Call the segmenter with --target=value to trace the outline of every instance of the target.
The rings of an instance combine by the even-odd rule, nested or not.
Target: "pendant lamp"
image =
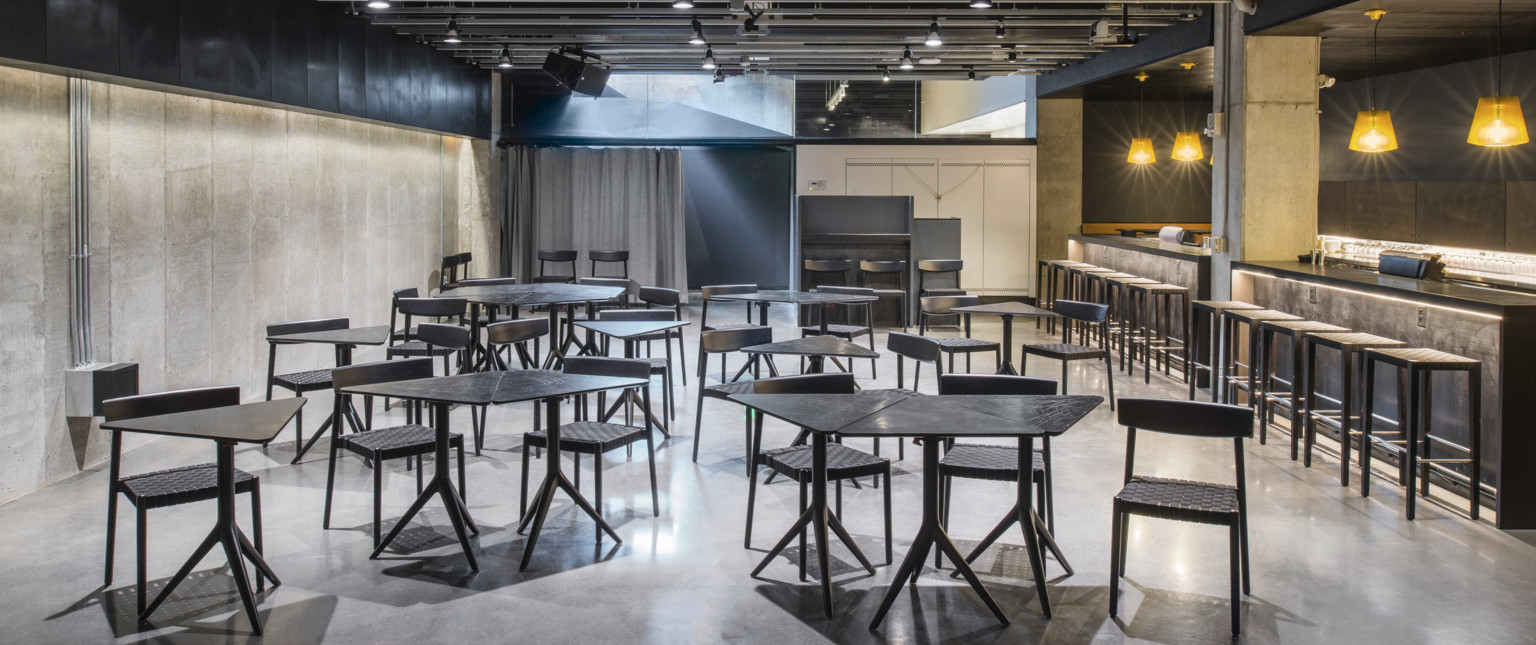
[[[1142,136],[1135,136],[1132,140],[1127,157],[1127,162],[1136,165],[1142,165],[1153,164],[1156,160],[1156,155],[1150,137]],[[1138,86],[1137,134],[1144,135],[1143,122],[1144,106],[1143,108],[1144,83],[1148,76],[1144,71],[1134,77],[1143,85]]]
[[[1177,133],[1171,157],[1179,161],[1198,161],[1204,159],[1203,148],[1199,133],[1194,131],[1182,131]],[[1188,119],[1184,112],[1187,105],[1187,98],[1188,78],[1196,63],[1192,62],[1181,63],[1187,74],[1181,87],[1181,101],[1180,108],[1182,124],[1188,124]]]
[[[1528,143],[1530,139],[1518,97],[1501,95],[1502,85],[1502,0],[1499,0],[1498,33],[1496,43],[1496,79],[1494,96],[1479,98],[1467,141],[1472,144],[1487,147],[1508,147]]]
[[[1376,109],[1374,86],[1377,42],[1377,34],[1381,19],[1387,12],[1381,9],[1373,9],[1364,13],[1375,22],[1373,30],[1371,77],[1368,81],[1368,99],[1371,106],[1369,110],[1360,111],[1357,115],[1355,126],[1350,139],[1349,149],[1362,152],[1374,153],[1385,152],[1398,149],[1398,144],[1389,111]]]

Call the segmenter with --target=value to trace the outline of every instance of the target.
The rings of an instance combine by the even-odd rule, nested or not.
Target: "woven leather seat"
[[[1185,480],[1138,476],[1133,478],[1114,498],[1123,504],[1134,506],[1137,514],[1175,520],[1208,523],[1217,518],[1223,522],[1225,517],[1239,513],[1238,493],[1236,487],[1232,486]]]
[[[848,338],[866,335],[872,333],[870,328],[866,326],[839,324],[828,324],[826,335],[838,336]],[[805,334],[820,335],[820,326],[805,326],[801,328]]]
[[[340,436],[340,447],[366,458],[384,460],[432,453],[435,449],[435,429],[415,424],[410,424]],[[451,447],[462,447],[462,435],[455,433],[449,433],[449,443]]]
[[[732,395],[737,394],[749,394],[753,392],[753,386],[751,381],[738,381],[708,386],[702,389],[703,396],[708,398],[727,399]]]
[[[763,326],[745,323],[722,323],[718,324],[706,325],[701,328],[706,331],[729,330],[738,330],[745,329],[762,328]]]
[[[448,356],[454,353],[454,350],[443,348],[434,348],[426,342],[418,340],[412,340],[388,347],[387,352],[388,356]]]
[[[321,369],[273,376],[271,380],[273,385],[277,385],[298,393],[327,389],[331,387],[331,369]]]
[[[976,338],[958,337],[949,337],[947,338],[931,338],[936,342],[947,352],[994,351],[999,347],[999,343]]]
[[[584,421],[561,425],[561,450],[591,454],[595,451],[601,453],[628,445],[645,438],[648,429],[642,427],[600,422]],[[525,440],[530,446],[542,448],[547,446],[547,433],[543,430],[525,433]]]
[[[201,464],[122,477],[120,481],[125,496],[136,506],[147,509],[157,508],[217,498],[217,467],[213,464]],[[237,494],[255,491],[259,482],[257,477],[237,469],[234,474]]]
[[[1083,359],[1103,357],[1106,353],[1105,349],[1062,343],[1047,343],[1049,344],[1025,345],[1025,353],[1055,358],[1079,358]]]
[[[886,473],[890,460],[830,442],[827,447],[826,471],[828,480],[836,480],[876,475]],[[812,446],[800,445],[762,451],[761,458],[764,463],[775,471],[798,482],[811,482],[812,473]]]
[[[1018,452],[1016,447],[995,445],[957,444],[950,448],[940,462],[939,475],[996,481],[1018,481]],[[1043,481],[1045,469],[1044,457],[1038,450],[1033,454],[1032,481],[1037,482]]]

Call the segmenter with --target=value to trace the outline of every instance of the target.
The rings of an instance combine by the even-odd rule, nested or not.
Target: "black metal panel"
[[[236,2],[230,6],[229,52],[230,56],[230,94],[261,100],[270,100],[272,96],[272,78],[273,6],[266,2]]]
[[[119,74],[119,28],[117,0],[48,0],[45,33],[46,63],[80,70],[110,74]]]
[[[456,107],[451,103],[456,94],[450,91],[448,83],[452,75],[452,61],[445,60],[441,57],[434,56],[429,58],[427,96],[428,104],[438,108],[429,112],[429,127],[436,129],[446,129],[443,124],[453,116]]]
[[[366,117],[372,119],[391,122],[393,116],[390,106],[392,102],[394,77],[395,75],[393,61],[395,35],[388,28],[368,26],[365,29],[365,53]]]
[[[337,76],[339,103],[339,112],[355,116],[365,116],[367,111],[366,54],[366,23],[359,19],[344,17],[339,20],[337,33],[339,40]]]
[[[1416,242],[1472,249],[1504,249],[1506,188],[1503,181],[1462,181],[1458,182],[1418,182],[1417,195]]]
[[[179,52],[180,12],[178,0],[119,0],[119,34],[120,74],[135,79],[159,83],[179,84]]]
[[[305,22],[315,10],[313,3],[296,0],[273,0],[272,89],[272,101],[292,105],[307,106],[308,86],[307,77],[308,55],[308,30]]]
[[[27,60],[43,60],[46,54],[44,34],[46,30],[46,0],[6,0],[0,3],[0,57]]]
[[[1506,186],[1505,239],[1504,251],[1520,253],[1536,253],[1536,182],[1526,181],[1511,181]]]
[[[1133,47],[1107,51],[1083,62],[1038,77],[1037,94],[1038,98],[1047,98],[1054,94],[1136,69],[1160,61],[1212,45],[1214,20],[1207,12],[1195,20],[1170,27],[1146,37]]]
[[[339,41],[336,22],[341,17],[331,6],[322,6],[313,11],[307,22],[308,67],[307,78],[308,93],[306,105],[311,108],[331,112],[339,111],[338,73]]]
[[[1347,230],[1346,217],[1346,183],[1323,181],[1319,183],[1318,204],[1318,233],[1328,235],[1345,235]]]
[[[1278,2],[1260,2],[1257,11],[1252,15],[1244,18],[1244,33],[1251,34],[1357,1],[1355,0],[1286,0]]]
[[[432,115],[429,90],[431,82],[431,68],[432,50],[426,47],[411,47],[406,50],[407,68],[409,72],[409,88],[407,96],[407,112],[401,116],[403,121],[425,125],[431,123]]]
[[[394,52],[392,56],[393,66],[391,92],[386,110],[392,122],[413,122],[413,114],[411,107],[412,88],[410,55],[413,50],[408,41],[401,39],[395,41]]]
[[[694,148],[682,148],[685,228],[689,288],[696,288],[703,285],[753,283],[763,288],[787,288],[790,284],[790,226],[794,152],[790,147],[738,147]]]
[[[229,7],[232,0],[181,0],[180,61],[180,85],[194,89],[228,94],[230,87],[229,27],[230,23]]]
[[[1359,238],[1411,242],[1415,236],[1414,214],[1416,206],[1416,186],[1414,182],[1347,182],[1345,192],[1345,219],[1347,236]]]

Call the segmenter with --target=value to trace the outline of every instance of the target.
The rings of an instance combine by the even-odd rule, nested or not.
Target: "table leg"
[[[432,478],[421,494],[369,556],[375,560],[434,495],[441,498],[459,541],[463,552],[472,570],[478,572],[478,564],[469,541],[469,532],[478,533],[464,503],[452,483],[448,473],[449,463],[449,404],[433,402],[435,438],[435,463]]]
[[[825,357],[817,355],[818,356],[808,356],[808,373],[823,373]]]
[[[949,558],[957,570],[967,581],[1002,624],[1007,625],[1009,621],[944,531],[939,519],[939,473],[940,448],[945,438],[930,436],[923,439],[923,509],[921,525],[907,556],[902,562],[869,627],[876,630],[909,579],[914,582],[930,549],[937,548]],[[1025,534],[1031,550],[1032,562],[1037,562],[1038,553],[1033,540],[1029,539],[1033,532],[1026,530]],[[1028,473],[1032,467],[1032,453],[1025,453],[1026,469],[1020,472]],[[1042,576],[1037,569],[1036,578],[1038,586]],[[1028,480],[1021,478],[1027,488]]]
[[[1023,529],[1036,589],[1041,603],[1043,616],[1050,618],[1051,612],[1041,551],[1038,518],[1033,507],[1033,497],[1030,493],[1030,478],[1024,475],[1033,469],[1034,440],[1032,436],[1021,436],[1019,440],[1018,454],[1020,462],[1018,485],[1019,504],[1020,508],[1019,521]]]
[[[1001,350],[1002,354],[1002,362],[997,372],[1001,374],[1017,376],[1018,373],[1013,366],[1011,358],[1012,356],[1012,330],[1013,316],[1005,315],[1001,316],[1003,325],[1003,338]]]
[[[223,546],[245,612],[256,635],[262,634],[263,627],[256,606],[256,602],[244,560],[250,560],[258,575],[271,581],[274,587],[281,584],[270,567],[255,549],[237,525],[235,505],[234,442],[219,441],[217,451],[218,513],[215,526],[189,559],[138,618],[145,622],[216,544]]]
[[[541,531],[556,492],[562,490],[566,492],[579,508],[595,521],[599,528],[617,543],[623,543],[615,531],[587,501],[561,472],[559,396],[543,400],[546,407],[546,474],[527,513],[520,521],[518,532],[529,529],[519,570],[526,570],[529,565]]]
[[[299,448],[290,464],[298,464],[303,457],[318,441],[322,437],[335,421],[333,413],[322,424],[310,438]],[[337,367],[345,367],[352,364],[352,355],[353,345],[337,345]],[[347,421],[355,433],[362,430],[356,419],[349,400],[344,410]]]

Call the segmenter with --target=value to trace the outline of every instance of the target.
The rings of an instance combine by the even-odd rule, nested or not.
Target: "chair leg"
[[[259,479],[254,484],[250,494],[252,525],[252,532],[253,546],[258,554],[264,554],[263,534],[261,514]],[[265,587],[266,575],[258,573],[257,580],[257,589],[261,592]]]
[[[113,579],[116,519],[117,513],[117,493],[114,481],[109,487],[109,496],[107,516],[107,535],[106,539],[104,585],[110,585]]]
[[[592,502],[595,509],[600,516],[603,514],[602,479],[603,463],[603,457],[601,453],[592,454],[594,490],[594,495]],[[594,526],[597,541],[601,543],[602,537],[602,526]]]
[[[891,509],[891,500],[890,469],[888,464],[883,476],[885,485],[884,490],[885,547],[886,565],[892,564],[893,560]]]
[[[703,391],[705,384],[701,377],[696,403],[696,414],[695,431],[692,452],[692,462],[697,463],[698,452],[701,439],[701,430]]]
[[[806,529],[802,528],[799,537],[799,577],[802,582],[806,580],[807,546],[807,538]],[[799,507],[799,514],[803,515],[808,507],[807,496],[807,484],[802,481],[799,485],[800,504]]]
[[[461,499],[467,503],[467,491],[465,461],[465,451],[462,442],[458,448],[457,457],[459,494]]]
[[[1122,542],[1124,517],[1121,512],[1120,502],[1116,501],[1113,505],[1112,513],[1111,548],[1111,579],[1109,585],[1109,616],[1118,616],[1118,605],[1120,586],[1120,578],[1123,572],[1123,557]]]
[[[1108,392],[1110,401],[1111,411],[1115,411],[1116,407],[1114,390],[1113,375],[1114,370],[1113,365],[1110,361],[1108,353],[1106,351],[1105,358]]]
[[[519,518],[526,516],[527,510],[528,486],[529,464],[529,447],[526,438],[522,446],[521,475],[521,483],[519,513]]]
[[[744,548],[751,549],[752,526],[755,504],[755,498],[757,487],[755,457],[749,464],[749,493],[744,542]]]
[[[1242,591],[1245,596],[1251,594],[1251,582],[1247,514],[1245,508],[1239,511],[1238,522],[1241,572],[1242,582]]]
[[[373,544],[376,549],[381,539],[381,513],[382,473],[383,469],[381,463],[376,463],[376,467],[372,469],[373,487],[373,521],[372,526]]]
[[[654,440],[651,434],[647,432],[646,437],[648,465],[651,488],[653,507],[653,517],[659,517],[659,497],[656,474]]]
[[[1229,556],[1232,633],[1235,638],[1240,632],[1240,613],[1241,609],[1240,580],[1240,573],[1241,565],[1239,561],[1240,547],[1239,529],[1235,522],[1229,529]]]
[[[139,614],[143,614],[147,601],[147,510],[139,505],[136,509],[136,547],[137,575],[136,581],[137,589],[137,598]],[[238,563],[230,563],[234,565]]]
[[[333,432],[329,446],[328,471],[326,487],[326,493],[323,520],[323,529],[329,529],[333,496],[336,463],[337,447],[337,434]]]

